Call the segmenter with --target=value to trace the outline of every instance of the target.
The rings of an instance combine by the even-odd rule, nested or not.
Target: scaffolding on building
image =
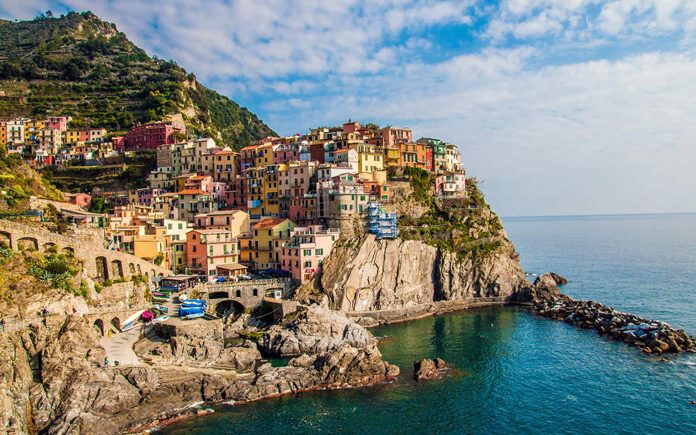
[[[395,213],[388,213],[383,210],[379,202],[373,201],[369,201],[367,209],[367,214],[368,232],[376,235],[377,239],[389,239],[398,238],[399,234],[397,217]]]

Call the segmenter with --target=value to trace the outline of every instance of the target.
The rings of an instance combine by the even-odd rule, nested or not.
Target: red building
[[[55,116],[51,117],[48,117],[46,121],[46,128],[54,130],[66,131],[68,123],[70,120],[70,118],[63,116]]]
[[[184,124],[179,122],[160,122],[134,126],[124,137],[124,141],[125,149],[157,149],[158,146],[165,144],[171,144],[176,142],[175,133],[186,133],[186,129]]]

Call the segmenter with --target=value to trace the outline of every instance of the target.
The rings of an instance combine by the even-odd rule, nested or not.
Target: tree
[[[106,210],[106,201],[104,196],[97,196],[92,199],[89,211],[93,213],[104,213]]]

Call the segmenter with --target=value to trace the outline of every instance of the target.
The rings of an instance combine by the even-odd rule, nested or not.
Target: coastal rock
[[[656,320],[647,319],[628,313],[623,313],[603,304],[591,301],[576,301],[566,295],[554,296],[555,292],[552,288],[550,292],[541,293],[545,296],[534,300],[534,311],[543,316],[568,323],[581,328],[594,329],[600,334],[606,335],[611,338],[641,348],[644,353],[649,354],[676,353],[684,351],[696,352],[696,340],[688,335],[682,330],[675,330],[666,323]],[[540,286],[547,287],[550,281],[546,280]]]
[[[265,354],[273,356],[296,356],[304,353],[313,354],[335,350],[343,344],[348,344],[354,347],[363,348],[376,344],[375,338],[363,327],[349,319],[344,313],[316,305],[307,308],[288,324],[272,326],[264,335],[260,343],[260,348]]]
[[[241,346],[225,347],[225,334],[222,321],[205,322],[191,323],[183,325],[155,324],[134,346],[134,350],[139,357],[149,362],[170,365],[185,365],[191,367],[210,367],[233,370],[239,373],[249,372],[254,369],[257,361],[262,357],[255,344],[247,341]]]
[[[483,300],[502,302],[524,287],[528,285],[514,249],[510,243],[504,240],[502,248],[491,254],[478,256],[446,251],[419,241],[395,239],[391,240],[378,240],[371,234],[361,239],[345,241],[334,249],[324,264],[321,279],[321,291],[328,296],[330,307],[357,315],[364,312],[387,310],[416,310],[420,307],[424,311],[434,303],[442,301],[472,301]]]
[[[346,335],[358,345],[354,345],[349,341],[337,342],[328,350],[312,355],[305,354],[290,361],[287,367],[273,367],[267,363],[241,374],[228,370],[219,370],[217,366],[205,367],[194,364],[203,360],[186,357],[191,364],[169,365],[172,360],[162,359],[149,366],[99,367],[104,355],[96,331],[85,318],[71,317],[61,323],[33,328],[12,336],[8,334],[1,336],[3,353],[0,357],[3,373],[0,384],[3,394],[0,404],[0,425],[16,433],[121,433],[130,429],[144,430],[182,415],[195,415],[197,411],[189,407],[196,403],[234,400],[241,403],[279,395],[317,389],[355,387],[393,380],[398,374],[399,368],[384,361],[369,332],[356,331]],[[257,362],[258,351],[250,343],[234,352],[236,360],[227,362],[239,366],[248,366]],[[164,329],[158,331],[163,334],[177,333],[162,342],[176,338],[179,346],[188,347],[182,337],[191,339],[203,330],[186,335],[182,330]],[[298,329],[305,331],[332,331],[331,326],[309,323]],[[317,316],[308,316],[317,322],[321,319],[341,319],[325,313]],[[346,324],[330,321],[333,326]],[[224,364],[218,357],[215,363]],[[171,352],[176,361],[177,352]]]
[[[445,361],[439,358],[433,359],[429,359],[425,358],[414,362],[414,379],[418,381],[434,379],[442,376],[447,368]]]

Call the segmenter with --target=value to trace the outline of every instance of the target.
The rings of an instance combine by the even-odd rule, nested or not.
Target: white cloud
[[[339,123],[349,118],[413,127],[416,135],[440,137],[459,144],[468,170],[486,181],[483,186],[498,211],[505,215],[696,210],[695,147],[696,52],[692,51],[696,34],[696,0],[508,0],[492,6],[487,2],[432,0],[315,1],[309,0],[212,0],[204,3],[187,0],[172,0],[158,4],[132,0],[111,1],[62,0],[76,10],[88,9],[113,22],[139,45],[165,58],[172,58],[227,95],[256,98],[264,119],[281,133],[297,133],[313,126]],[[6,4],[0,0],[0,13],[27,18],[51,6],[43,0]],[[432,26],[448,26],[449,41],[440,41]]]

